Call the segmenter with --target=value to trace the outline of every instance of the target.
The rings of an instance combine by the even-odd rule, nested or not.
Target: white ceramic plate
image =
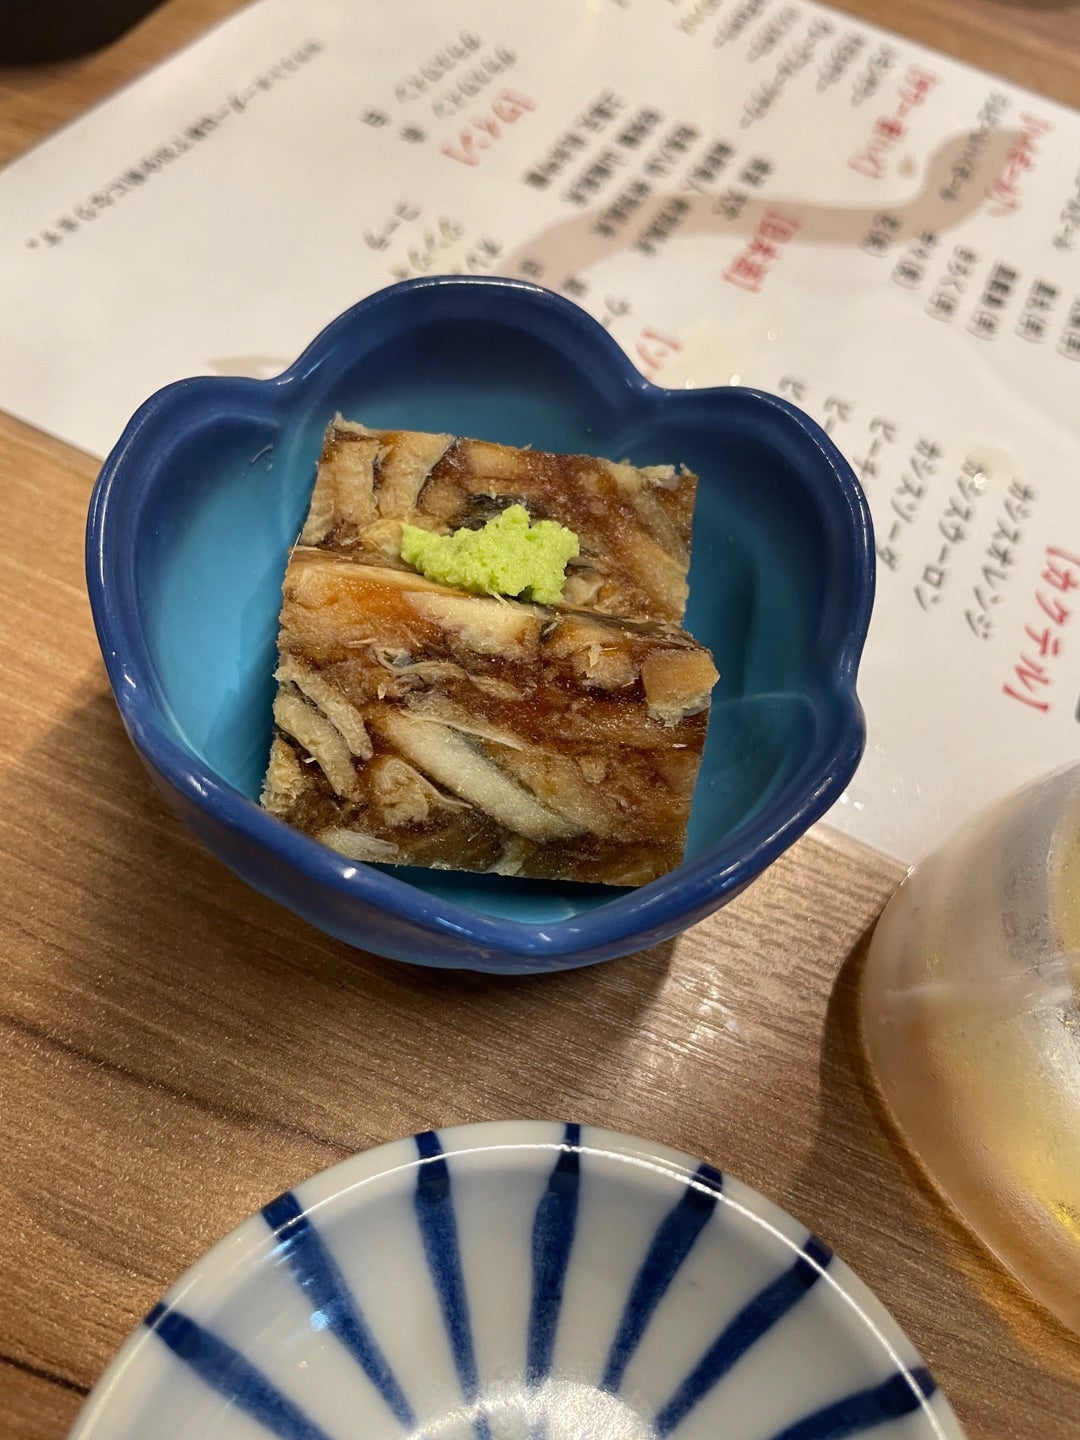
[[[432,1132],[354,1156],[274,1201],[228,1236],[188,1271],[127,1341],[89,1398],[69,1440],[378,1440],[388,1436],[448,1440],[697,1440],[830,1440],[871,1434],[877,1440],[963,1440],[955,1417],[907,1338],[860,1281],[800,1224],[741,1183],[677,1152],[600,1129],[508,1121]]]

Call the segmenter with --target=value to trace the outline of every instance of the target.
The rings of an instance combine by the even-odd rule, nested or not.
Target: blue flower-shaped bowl
[[[351,1158],[272,1201],[195,1264],[130,1337],[102,1378],[72,1432],[71,1440],[339,1440],[349,1437],[398,1437],[402,1440],[602,1440],[835,1440],[866,1435],[886,1440],[963,1440],[954,1414],[911,1344],[875,1297],[818,1237],[738,1180],[665,1147],[578,1125],[492,1122],[423,1134]]]
[[[90,602],[110,678],[130,738],[168,800],[206,846],[249,883],[335,937],[386,956],[429,965],[509,972],[547,971],[605,960],[666,939],[731,900],[836,800],[857,765],[865,735],[854,682],[871,610],[874,578],[872,532],[866,502],[849,467],[820,428],[788,402],[745,388],[669,391],[646,382],[603,328],[575,305],[541,288],[511,280],[441,277],[405,282],[363,300],[328,326],[294,364],[276,379],[196,378],[164,387],[136,412],[101,471],[88,513],[87,562]],[[687,628],[713,651],[720,672],[683,865],[655,883],[630,891],[358,865],[283,825],[256,804],[270,744],[277,621],[285,562],[307,509],[323,430],[336,411],[376,427],[448,431],[515,445],[690,466],[699,478]]]

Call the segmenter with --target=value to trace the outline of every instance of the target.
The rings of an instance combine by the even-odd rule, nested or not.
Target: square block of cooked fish
[[[696,475],[671,465],[638,467],[583,455],[560,455],[440,434],[372,429],[339,418],[327,429],[311,506],[300,542],[356,557],[365,553],[393,562],[400,554],[402,525],[407,523],[446,535],[462,528],[477,528],[512,504],[523,504],[531,521],[554,520],[576,534],[580,552],[568,567],[563,595],[564,605],[629,619],[681,622],[685,611]]]
[[[626,885],[642,885],[680,863],[716,673],[709,653],[676,625],[466,594],[396,565],[378,563],[368,550],[301,543],[290,558],[283,589],[274,739],[262,799],[267,810],[355,860]],[[325,540],[320,521],[304,535]]]

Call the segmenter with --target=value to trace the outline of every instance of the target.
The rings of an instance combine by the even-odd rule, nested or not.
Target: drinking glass
[[[868,949],[862,994],[863,1033],[871,1064],[897,1123],[945,1196],[1030,1293],[1075,1331],[1080,1332],[1080,764],[1048,775],[988,807],[907,876],[884,910]]]

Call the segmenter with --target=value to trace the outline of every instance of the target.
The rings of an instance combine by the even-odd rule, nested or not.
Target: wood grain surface
[[[0,416],[0,587],[2,794],[0,852],[0,1438],[58,1440],[121,1340],[163,1291],[208,1246],[275,1194],[355,1150],[430,1127],[483,1118],[538,1117],[603,1124],[668,1143],[740,1176],[817,1231],[878,1294],[921,1350],[973,1440],[1080,1436],[1080,1342],[1034,1305],[944,1205],[881,1109],[858,1042],[858,986],[866,939],[900,869],[818,828],[729,907],[670,944],[607,965],[536,980],[439,974],[363,956],[321,935],[246,887],[204,852],[159,801],[125,736],[100,661],[83,584],[82,534],[96,463],[8,417]],[[1004,0],[859,0],[850,11],[1067,103],[1080,101],[1080,10],[1075,3],[1008,3]],[[114,46],[85,59],[0,74],[0,162],[13,158],[237,7],[228,0],[170,0]]]

